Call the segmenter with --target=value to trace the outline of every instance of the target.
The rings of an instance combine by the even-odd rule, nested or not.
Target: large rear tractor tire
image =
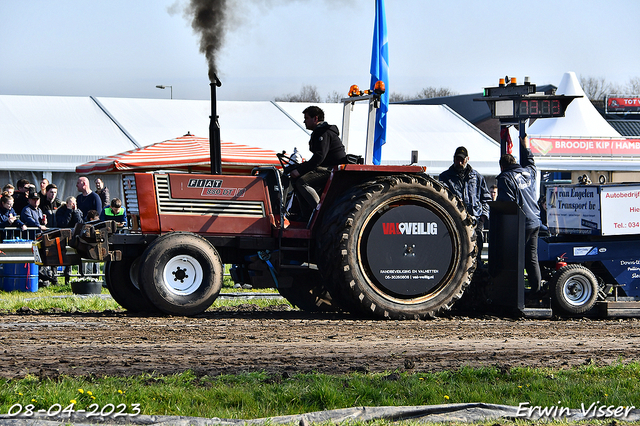
[[[477,248],[473,221],[462,203],[438,182],[426,176],[399,175],[379,178],[354,188],[331,207],[332,212],[325,217],[319,238],[319,266],[327,278],[330,292],[340,304],[346,298],[346,306],[357,306],[362,313],[380,318],[399,319],[418,319],[431,318],[448,309],[459,299],[470,282],[475,269]]]
[[[554,275],[550,283],[550,287],[553,292],[552,300],[555,307],[569,314],[575,315],[584,313],[592,309],[596,302],[599,288],[596,276],[588,269],[582,265],[570,264],[559,269]]]
[[[175,232],[158,237],[146,250],[142,257],[139,279],[142,290],[145,295],[158,309],[167,314],[188,316],[202,313],[215,301],[222,287],[223,275],[223,265],[216,249],[205,239],[195,234],[186,232]]]
[[[128,311],[133,313],[144,312],[158,312],[157,308],[143,295],[139,287],[138,280],[140,257],[127,257],[119,261],[107,262],[105,266],[105,279],[107,288],[115,301]]]

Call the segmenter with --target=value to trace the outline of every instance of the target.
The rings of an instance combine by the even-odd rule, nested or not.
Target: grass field
[[[346,375],[302,374],[288,375],[274,375],[266,373],[248,373],[232,376],[198,377],[189,370],[171,377],[151,374],[129,377],[72,377],[42,378],[33,375],[19,379],[0,379],[0,413],[26,409],[39,410],[63,409],[73,404],[75,410],[110,407],[126,407],[127,412],[139,410],[140,414],[192,416],[211,418],[250,419],[360,406],[405,406],[481,402],[517,406],[524,403],[529,407],[564,407],[587,410],[601,406],[625,407],[640,406],[640,363],[618,364],[600,367],[593,364],[562,370],[524,368],[520,367],[507,370],[496,368],[463,368],[453,371],[431,372],[414,371],[410,372],[390,371],[380,374],[355,373]],[[44,312],[88,312],[117,311],[122,309],[110,297],[78,297],[72,295],[70,285],[60,285],[40,289],[37,293],[0,292],[0,311],[5,313],[28,309]],[[261,305],[287,303],[282,300],[218,300],[214,307],[253,303]],[[592,420],[589,424],[614,424],[606,420]],[[233,286],[227,282],[224,291],[233,291]]]
[[[64,278],[58,277],[58,284],[39,288],[37,292],[22,292],[16,291],[10,292],[0,291],[0,312],[16,312],[20,310],[34,310],[44,312],[88,312],[119,311],[123,309],[110,297],[107,289],[103,288],[102,297],[88,296],[75,296],[72,292],[70,284],[65,284]],[[240,299],[234,300],[220,298],[212,305],[211,309],[222,307],[231,307],[241,304],[251,303],[260,306],[270,306],[276,304],[289,304],[284,299],[254,299],[250,301]],[[225,275],[222,289],[222,293],[237,292],[251,294],[252,290],[235,289],[232,281],[229,276]],[[261,289],[259,293],[268,292],[277,293],[277,290]],[[73,267],[72,273],[77,274],[77,267]]]
[[[92,404],[100,406],[126,404],[127,410],[138,409],[143,414],[250,419],[359,406],[404,406],[480,402],[517,406],[522,403],[544,407],[565,407],[588,410],[591,404],[620,407],[640,404],[637,386],[640,376],[640,365],[635,363],[599,367],[589,365],[567,370],[516,368],[506,371],[495,368],[462,368],[456,371],[370,374],[355,374],[335,376],[316,374],[299,374],[291,376],[271,375],[264,373],[249,373],[235,376],[197,377],[190,371],[170,376],[146,375],[126,378],[98,377],[42,379],[32,376],[19,380],[0,379],[0,412],[5,413],[31,404],[34,410],[49,409],[56,403],[62,408],[74,404],[75,409],[89,409]]]

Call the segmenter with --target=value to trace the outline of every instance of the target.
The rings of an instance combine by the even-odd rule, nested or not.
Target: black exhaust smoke
[[[200,35],[200,51],[205,54],[208,65],[208,73],[211,89],[211,111],[209,131],[211,174],[221,174],[221,146],[220,129],[218,121],[216,95],[216,88],[222,85],[218,78],[215,60],[218,52],[222,45],[225,32],[225,17],[227,0],[191,0],[187,13],[193,17],[192,24],[194,31]]]
[[[211,83],[215,83],[217,79],[216,56],[222,46],[226,28],[227,0],[191,0],[190,4],[187,9],[187,14],[193,16],[191,24],[195,32],[200,35],[200,52],[205,54],[209,68],[208,73]]]

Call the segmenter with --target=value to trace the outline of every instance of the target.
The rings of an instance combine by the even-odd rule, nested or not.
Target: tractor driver
[[[320,200],[318,192],[322,190],[331,173],[331,169],[336,165],[348,163],[345,148],[340,138],[337,126],[331,125],[324,121],[324,111],[317,106],[310,106],[303,111],[305,127],[312,132],[309,142],[309,149],[313,155],[308,161],[286,167],[284,172],[292,178],[295,190],[305,201],[306,206],[301,206],[303,217],[308,218],[317,206]]]

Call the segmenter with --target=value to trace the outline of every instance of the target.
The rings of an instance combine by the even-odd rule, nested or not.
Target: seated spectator
[[[28,195],[30,188],[34,187],[33,191],[35,191],[35,187],[26,179],[21,179],[17,181],[16,190],[13,195],[14,201],[14,209],[21,214],[22,210],[28,205]]]
[[[55,219],[55,212],[63,203],[57,198],[58,187],[54,184],[49,184],[46,188],[46,193],[45,198],[41,197],[40,208],[47,217],[47,222],[49,227],[57,227]]]
[[[104,221],[108,220],[112,220],[117,222],[117,227],[122,227],[126,226],[126,212],[124,207],[122,207],[122,203],[119,198],[115,198],[111,200],[110,207],[105,208],[100,215],[100,220]]]
[[[40,228],[40,230],[46,230],[47,219],[39,207],[40,201],[40,195],[36,192],[30,192],[28,198],[28,205],[24,207],[21,213],[20,217],[23,222],[27,227]]]
[[[95,191],[99,196],[102,202],[102,207],[107,207],[110,201],[110,196],[109,189],[105,186],[103,181],[99,178],[96,178],[94,182],[96,187],[96,191]]]
[[[55,218],[57,227],[62,228],[74,228],[77,223],[83,224],[82,212],[78,209],[77,209],[75,197],[71,196],[67,197],[65,203],[61,205],[62,206],[55,211]]]
[[[0,199],[0,228],[15,227],[23,229],[21,230],[26,230],[27,226],[18,218],[13,208],[14,202],[13,197],[7,192],[3,192],[3,193]]]
[[[8,183],[3,187],[2,192],[4,194],[6,192],[11,196],[13,197],[14,191],[14,187],[12,184]]]
[[[99,216],[98,212],[95,210],[89,210],[87,214],[87,218],[86,222],[96,221],[100,219]]]

